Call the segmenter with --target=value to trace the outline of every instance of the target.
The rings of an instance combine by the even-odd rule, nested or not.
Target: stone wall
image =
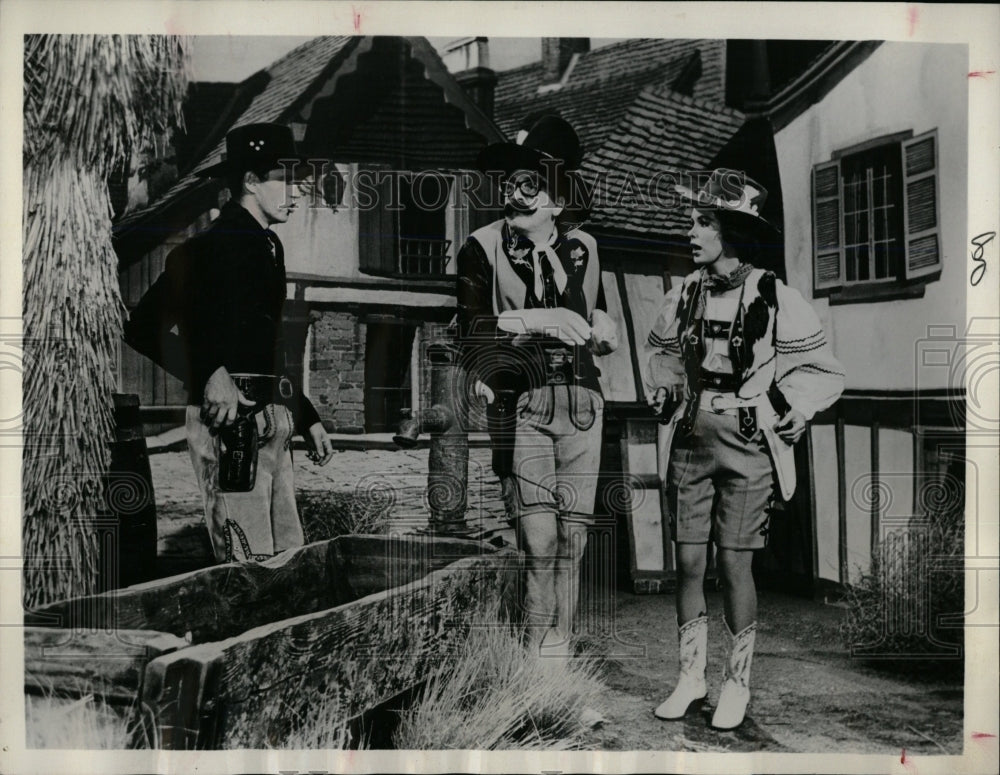
[[[362,433],[364,429],[364,385],[366,326],[355,313],[344,311],[324,310],[313,312],[312,345],[309,355],[309,392],[318,412],[329,430],[340,433]]]

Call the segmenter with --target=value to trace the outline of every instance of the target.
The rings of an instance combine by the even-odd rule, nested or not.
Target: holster
[[[492,468],[500,480],[513,473],[513,460],[516,424],[517,400],[519,392],[515,390],[502,389],[495,392],[495,400],[487,406],[486,414],[487,420],[487,427],[491,442],[492,454]]]
[[[255,407],[239,406],[237,419],[229,426],[223,429],[220,434],[219,471],[219,489],[228,492],[248,492],[253,490],[255,485],[258,459],[258,432]]]

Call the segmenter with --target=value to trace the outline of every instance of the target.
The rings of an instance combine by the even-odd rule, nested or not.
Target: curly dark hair
[[[712,211],[718,219],[720,226],[720,236],[723,242],[734,248],[737,254],[742,260],[752,263],[760,253],[762,239],[764,235],[763,224],[753,217],[720,208]]]

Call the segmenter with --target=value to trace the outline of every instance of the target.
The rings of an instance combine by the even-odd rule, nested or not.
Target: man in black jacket
[[[189,394],[186,423],[189,450],[203,495],[213,550],[218,561],[261,559],[302,544],[304,540],[294,497],[290,441],[295,428],[301,432],[317,465],[325,465],[332,456],[331,443],[310,400],[286,377],[282,316],[286,287],[282,244],[269,226],[287,221],[295,206],[296,193],[282,165],[298,161],[290,128],[274,124],[252,124],[234,128],[227,136],[227,159],[197,174],[226,178],[232,196],[209,228],[170,253],[163,273],[139,302],[125,327],[125,341],[185,383]],[[247,412],[255,418],[259,437],[255,480],[250,491],[236,492],[220,489],[220,434]]]

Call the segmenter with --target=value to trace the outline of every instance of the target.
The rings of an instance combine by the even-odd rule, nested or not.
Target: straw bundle
[[[104,513],[102,478],[108,466],[113,417],[113,396],[122,314],[116,259],[111,243],[111,211],[107,183],[111,171],[155,136],[178,124],[188,71],[183,39],[171,36],[99,36],[39,35],[25,37],[23,184],[24,332],[23,403],[24,409],[23,534],[25,605],[36,605],[62,597],[93,592],[97,576],[97,528],[92,517]]]
[[[604,688],[598,677],[599,665],[593,658],[553,659],[530,653],[502,626],[481,630],[474,630],[455,660],[432,677],[415,707],[403,714],[393,738],[395,748],[413,750],[458,749],[463,750],[563,750],[584,748],[587,743],[587,729],[581,721],[584,710],[593,704]]]

